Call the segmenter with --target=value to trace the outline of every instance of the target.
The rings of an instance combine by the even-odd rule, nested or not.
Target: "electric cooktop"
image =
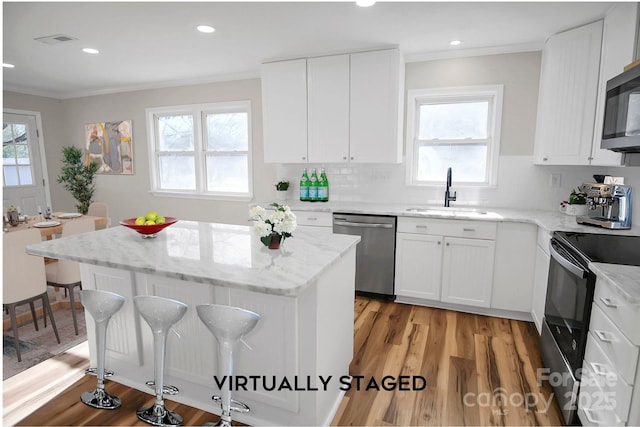
[[[628,236],[607,234],[572,232],[565,232],[555,231],[553,236],[576,251],[588,261],[595,262],[640,266],[640,236]]]

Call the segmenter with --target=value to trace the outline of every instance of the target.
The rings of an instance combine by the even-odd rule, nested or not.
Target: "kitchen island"
[[[215,382],[217,353],[215,339],[200,321],[195,310],[196,305],[210,303],[237,306],[257,312],[262,316],[257,327],[238,345],[232,389],[234,397],[252,407],[249,414],[233,414],[238,421],[254,425],[326,425],[330,423],[343,395],[353,353],[353,312],[356,245],[360,238],[300,229],[277,250],[266,249],[250,227],[187,221],[180,221],[151,239],[144,239],[134,231],[121,226],[31,245],[26,250],[35,255],[73,260],[80,262],[83,288],[116,292],[127,298],[124,306],[111,320],[107,333],[107,368],[116,372],[111,380],[152,394],[145,382],[153,379],[153,342],[149,327],[134,310],[133,297],[137,295],[155,295],[179,300],[190,306],[187,313],[168,336],[165,383],[178,387],[181,393],[167,398],[219,415],[220,409],[212,403],[211,396],[220,392]],[[87,328],[92,366],[96,365],[93,321],[87,313]]]

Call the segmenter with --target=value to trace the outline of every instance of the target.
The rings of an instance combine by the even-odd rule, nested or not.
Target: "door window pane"
[[[420,105],[419,112],[419,128],[418,139],[452,139],[456,140],[469,138],[474,139],[487,139],[488,113],[489,104],[486,100],[481,102],[441,103]]]
[[[12,166],[4,166],[3,170],[4,172],[4,185],[9,186],[14,186],[19,185],[18,174],[17,168]]]
[[[159,159],[159,169],[160,189],[185,190],[196,190],[195,159],[193,155],[182,155],[160,154]]]
[[[243,112],[236,113],[209,114],[206,116],[208,140],[206,149],[214,151],[234,151],[238,150],[245,151],[248,149],[248,114]]]
[[[454,182],[482,182],[486,180],[486,171],[487,149],[486,145],[449,145],[443,146],[423,145],[418,147],[418,157],[417,180],[422,181],[434,182],[445,181],[448,167],[453,169],[454,174],[453,178]]]
[[[162,116],[158,118],[158,125],[159,147],[161,151],[194,151],[194,138],[193,117],[190,115],[177,115],[175,116]]]
[[[20,184],[23,185],[32,185],[33,183],[32,175],[30,166],[18,166]]]
[[[210,155],[207,155],[207,190],[217,192],[234,192],[245,193],[249,190],[248,175],[248,159],[247,155]]]

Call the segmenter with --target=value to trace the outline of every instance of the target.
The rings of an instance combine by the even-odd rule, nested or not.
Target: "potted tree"
[[[73,146],[63,147],[63,165],[61,169],[61,173],[57,178],[57,182],[63,184],[65,189],[68,190],[78,203],[76,205],[77,211],[83,214],[87,214],[89,206],[91,203],[95,189],[94,178],[99,166],[96,162],[91,162],[87,165],[83,160],[83,154],[81,149]]]

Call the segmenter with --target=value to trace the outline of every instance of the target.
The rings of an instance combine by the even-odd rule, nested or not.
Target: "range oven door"
[[[541,339],[541,353],[544,366],[549,369],[549,378],[555,379],[550,382],[566,422],[569,426],[577,422],[577,401],[581,369],[586,345],[588,328],[596,276],[587,269],[573,256],[569,250],[556,240],[552,238],[550,242],[550,252],[551,256],[545,307],[545,316]]]

